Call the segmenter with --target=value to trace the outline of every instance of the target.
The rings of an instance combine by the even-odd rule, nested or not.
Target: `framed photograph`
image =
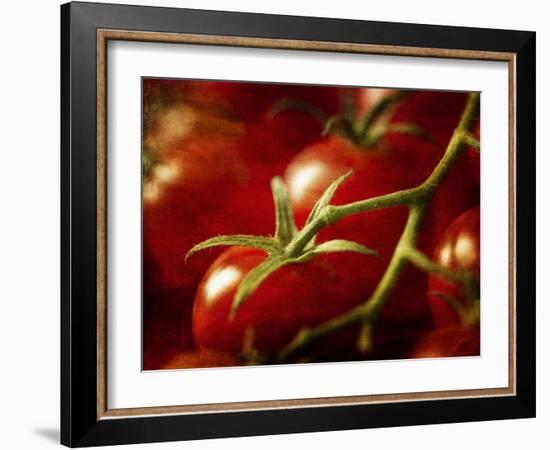
[[[70,2],[61,7],[62,119],[61,441],[71,447],[535,417],[535,33],[531,32]]]

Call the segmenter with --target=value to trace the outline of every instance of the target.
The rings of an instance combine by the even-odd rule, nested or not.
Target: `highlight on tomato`
[[[436,248],[433,257],[435,262],[443,268],[453,273],[460,273],[470,277],[462,283],[441,275],[431,274],[429,278],[429,294],[431,310],[435,325],[439,328],[451,327],[460,325],[476,319],[479,296],[480,270],[480,207],[475,207],[463,213],[448,227]]]
[[[430,304],[435,330],[428,332],[421,340],[413,352],[412,357],[432,357],[475,356],[480,354],[480,207],[475,207],[461,214],[447,229],[434,251],[433,260],[443,271],[430,274],[428,291]]]

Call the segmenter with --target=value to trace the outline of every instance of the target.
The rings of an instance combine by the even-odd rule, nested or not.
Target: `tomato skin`
[[[143,216],[143,234],[156,260],[162,262],[162,283],[180,287],[184,282],[186,271],[182,270],[182,257],[191,246],[215,233],[226,232],[225,223],[215,219],[216,214],[226,203],[225,193],[240,187],[249,175],[246,167],[240,160],[236,142],[221,137],[211,136],[209,137],[195,137],[186,141],[183,145],[163,154],[164,159],[158,163],[161,170],[164,165],[174,172],[173,178],[160,181],[157,191],[148,196],[149,184],[154,184],[155,180],[144,182]]]
[[[479,285],[480,277],[480,207],[475,207],[465,212],[456,219],[447,229],[435,250],[433,256],[434,261],[446,269],[453,271],[470,271]],[[448,302],[441,298],[440,293],[453,298],[465,307],[469,307],[461,285],[447,279],[431,274],[429,278],[429,297],[431,310],[435,325],[440,328],[461,326],[461,320],[455,308]]]
[[[328,86],[300,85],[293,85],[273,83],[258,83],[223,81],[196,81],[191,80],[182,82],[181,86],[184,91],[184,95],[188,100],[224,109],[238,119],[246,121],[256,121],[265,116],[275,101],[285,97],[295,98],[312,104],[330,113],[338,109],[340,88]]]
[[[290,342],[303,327],[311,327],[349,310],[363,301],[355,283],[351,282],[347,270],[339,269],[348,254],[332,254],[322,255],[304,263],[284,266],[270,275],[246,301],[239,307],[233,320],[229,320],[230,309],[236,289],[243,277],[266,258],[265,253],[259,250],[239,247],[232,247],[220,255],[206,273],[198,288],[193,309],[193,332],[196,348],[203,350],[227,351],[235,355],[242,351],[245,332],[251,326],[254,330],[253,346],[261,353],[272,356]],[[344,355],[354,351],[357,337],[357,327],[349,337],[336,333],[319,342],[320,353]]]
[[[446,357],[469,356],[476,356],[480,355],[480,331],[479,326],[469,327],[470,328],[455,327],[445,328],[434,330],[426,334],[419,342],[410,356],[413,358],[429,358]]]

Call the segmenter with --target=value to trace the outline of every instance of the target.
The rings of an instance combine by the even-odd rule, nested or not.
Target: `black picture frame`
[[[78,2],[61,5],[61,363],[61,444],[73,447],[321,431],[534,417],[535,413],[535,118],[535,33],[531,32],[333,19],[87,3]],[[97,149],[96,126],[97,82],[96,77],[97,29],[129,30],[310,41],[513,53],[515,57],[516,117],[515,139],[516,181],[516,389],[515,395],[473,398],[310,407],[282,409],[165,415],[109,419],[98,417],[97,254]]]

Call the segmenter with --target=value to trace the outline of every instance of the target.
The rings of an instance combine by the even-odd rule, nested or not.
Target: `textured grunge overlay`
[[[480,355],[480,242],[480,200],[479,95],[474,93],[214,81],[143,78],[142,87],[143,370],[153,370],[252,365],[471,356]]]

